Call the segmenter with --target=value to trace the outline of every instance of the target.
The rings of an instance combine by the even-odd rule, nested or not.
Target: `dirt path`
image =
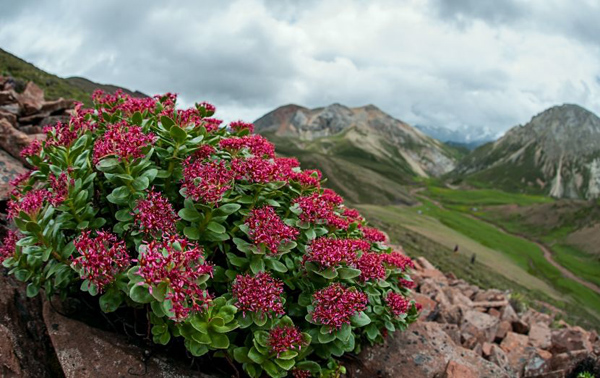
[[[510,235],[535,244],[543,251],[544,258],[552,265],[560,271],[563,276],[579,283],[594,291],[598,294],[600,294],[600,287],[579,277],[572,272],[561,265],[553,259],[552,252],[544,245],[534,240],[529,239],[523,235],[510,233],[502,227],[470,214],[460,213],[470,218],[487,224],[505,234]],[[437,201],[428,197],[423,196],[428,200],[440,208],[445,209],[443,205]],[[410,192],[417,197],[422,196],[419,193],[425,188],[418,188]]]

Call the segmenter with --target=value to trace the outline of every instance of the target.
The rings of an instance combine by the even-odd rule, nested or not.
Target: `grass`
[[[517,293],[534,306],[541,301],[548,303],[564,311],[566,320],[570,323],[600,330],[600,319],[590,316],[590,312],[582,306],[573,306],[573,302],[567,297],[536,276],[529,274],[501,252],[492,250],[444,225],[439,220],[424,214],[419,215],[410,207],[360,205],[359,209],[373,223],[388,233],[393,243],[402,245],[410,256],[423,256],[444,272],[453,272],[456,276],[485,289],[494,288]],[[460,253],[452,253],[454,243],[460,243]],[[473,252],[477,257],[474,264],[470,262]],[[544,311],[543,307],[537,306],[537,310]]]
[[[456,190],[432,186],[427,186],[427,195],[445,204],[469,206],[492,206],[516,204],[516,205],[523,206],[540,203],[549,203],[554,201],[548,197],[522,194],[510,193],[492,189],[466,190]]]
[[[592,256],[572,246],[564,244],[556,244],[551,247],[553,252],[554,258],[557,262],[574,273],[586,280],[600,286],[600,261],[596,256]]]

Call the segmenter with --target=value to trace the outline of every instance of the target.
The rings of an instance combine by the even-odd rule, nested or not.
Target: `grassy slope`
[[[0,50],[0,75],[4,75],[11,76],[23,82],[32,81],[43,89],[47,100],[54,100],[59,98],[72,99],[82,102],[87,106],[91,106],[90,94],[97,89],[101,89],[107,92],[112,93],[118,89],[122,89],[126,93],[139,97],[146,96],[139,92],[132,92],[126,89],[111,85],[98,84],[83,78],[74,78],[64,79],[46,72],[23,60],[1,49]],[[17,90],[25,88],[17,88]]]

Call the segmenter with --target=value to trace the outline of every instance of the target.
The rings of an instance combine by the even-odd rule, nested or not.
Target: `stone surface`
[[[32,114],[40,110],[44,101],[44,93],[42,89],[33,82],[28,82],[23,93],[18,94],[17,101],[18,99],[19,104],[23,110],[23,113],[26,115]]]
[[[440,376],[446,372],[449,362],[452,361],[475,371],[479,377],[509,377],[506,373],[494,364],[481,358],[471,351],[456,345],[442,329],[440,324],[429,322],[417,322],[409,327],[406,331],[394,334],[392,338],[388,338],[384,344],[365,349],[359,356],[360,363],[354,363],[347,367],[354,378],[371,378],[375,377],[388,378],[405,377],[416,378]]]
[[[529,338],[530,345],[542,349],[550,349],[552,340],[551,339],[552,334],[550,328],[543,323],[534,323],[531,327],[528,334]]]
[[[529,324],[520,319],[519,320],[513,321],[511,324],[514,332],[525,335],[529,334],[528,333],[530,328]]]
[[[467,341],[472,338],[476,340],[479,343],[490,342],[494,341],[498,327],[499,321],[498,319],[485,313],[482,313],[477,311],[469,310],[464,314],[460,328],[461,330],[461,339]]]
[[[588,352],[593,352],[593,347],[589,340],[589,334],[580,327],[573,327],[569,328],[553,331],[551,337],[552,344],[551,351],[555,354],[566,352],[571,352],[580,350],[584,350]]]
[[[500,346],[507,356],[510,365],[516,372],[520,372],[527,361],[528,353],[527,349],[528,343],[528,337],[523,335],[518,334],[513,332],[508,332],[506,338],[501,342]]]
[[[5,326],[0,324],[0,373],[2,377],[19,377],[23,375],[15,350],[15,341],[12,332]]]
[[[12,188],[9,183],[19,175],[27,171],[27,170],[21,162],[2,150],[0,150],[0,200],[6,200],[10,198],[10,193],[12,190]]]
[[[529,356],[528,360],[524,367],[523,376],[526,377],[533,377],[544,376],[551,371],[551,362],[552,354],[546,351],[542,350],[538,350]]]
[[[14,157],[21,160],[20,154],[21,150],[30,144],[32,140],[28,135],[20,131],[15,128],[6,120],[0,119],[0,148],[7,152]]]
[[[512,326],[510,322],[504,320],[499,323],[495,337],[495,341],[500,342],[505,338],[508,332],[512,332]]]
[[[200,372],[189,370],[179,365],[171,363],[165,358],[153,356],[144,361],[144,350],[130,344],[123,336],[92,328],[80,322],[65,317],[55,312],[46,301],[43,308],[44,318],[54,348],[63,371],[66,378],[127,377],[142,375],[149,377],[165,378],[176,377],[213,377]]]
[[[514,376],[515,375],[511,367],[509,362],[508,357],[502,348],[495,344],[491,344],[490,353],[488,360],[493,363],[499,367],[510,376]]]
[[[478,373],[471,367],[458,363],[454,361],[449,361],[445,371],[441,378],[478,378]]]

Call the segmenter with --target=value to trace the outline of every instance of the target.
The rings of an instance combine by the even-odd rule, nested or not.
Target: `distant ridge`
[[[453,175],[473,184],[495,187],[505,190],[546,194],[558,198],[579,198],[592,199],[600,197],[600,118],[588,110],[578,105],[565,104],[550,108],[535,116],[526,125],[513,127],[501,139],[480,147],[460,162]]]

